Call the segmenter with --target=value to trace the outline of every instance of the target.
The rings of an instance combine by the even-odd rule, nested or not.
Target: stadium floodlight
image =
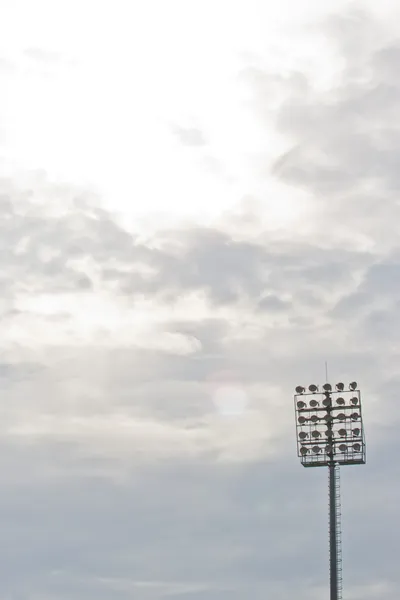
[[[306,403],[303,401],[301,400],[297,402],[297,406],[300,410],[301,409],[306,407]]]
[[[303,386],[296,387],[295,404],[297,443],[298,455],[304,467],[314,467],[327,466],[329,473],[329,513],[330,581],[330,600],[340,600],[342,585],[341,574],[340,519],[340,495],[339,474],[341,465],[351,465],[366,464],[366,451],[360,392],[355,381],[348,384],[348,391],[343,383],[337,383],[333,388],[329,383],[325,383],[321,388],[314,384],[308,386],[309,392],[314,396],[307,406],[299,405],[304,399],[298,397],[308,393]],[[319,403],[315,396],[320,398]]]

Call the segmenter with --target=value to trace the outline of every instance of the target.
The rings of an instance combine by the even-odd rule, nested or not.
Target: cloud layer
[[[181,220],[144,232],[137,223],[106,206],[88,185],[60,182],[60,178],[21,167],[5,173],[0,182],[0,302],[1,467],[0,519],[3,536],[1,563],[4,598],[137,598],[141,600],[276,598],[321,598],[327,591],[327,557],[326,473],[302,470],[295,457],[292,396],[295,385],[322,381],[327,360],[332,379],[359,380],[363,391],[368,448],[367,467],[342,469],[345,597],[396,599],[400,588],[397,565],[398,449],[399,271],[398,191],[398,90],[396,68],[400,45],[380,21],[358,11],[328,18],[300,34],[322,36],[331,78],[322,83],[305,68],[272,69],[265,48],[235,64],[235,77],[246,90],[244,105],[257,129],[268,139],[272,125],[282,144],[277,149],[261,144],[242,154],[246,175],[233,174],[236,157],[225,148],[210,124],[187,126],[188,119],[168,120],[169,135],[209,173],[241,190],[239,203],[223,210],[216,219]],[[61,55],[30,45],[23,58],[55,70]],[[297,216],[272,227],[272,210],[288,206]],[[306,201],[306,215],[295,210]]]

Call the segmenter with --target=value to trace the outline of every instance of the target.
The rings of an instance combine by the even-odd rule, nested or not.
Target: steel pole
[[[328,467],[329,471],[329,529],[330,551],[330,600],[338,600],[338,574],[337,551],[337,521],[336,498],[336,479],[335,464],[332,457]]]

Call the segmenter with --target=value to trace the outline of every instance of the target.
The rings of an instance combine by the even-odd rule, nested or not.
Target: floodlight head
[[[345,429],[340,429],[338,432],[339,436],[342,437],[346,437],[347,433]]]
[[[309,452],[308,448],[307,448],[303,446],[300,449],[300,454],[304,456],[305,455]]]
[[[321,434],[319,431],[315,430],[311,432],[311,434],[313,438],[318,438],[322,435]]]
[[[299,438],[302,440],[304,440],[308,437],[308,433],[303,431],[302,430],[299,434]]]
[[[344,389],[344,384],[341,382],[340,382],[336,384],[336,389],[339,391],[343,391]]]
[[[357,437],[360,435],[360,429],[358,428],[354,428],[352,431],[353,435]]]
[[[295,389],[296,393],[299,394],[303,394],[305,392],[305,388],[302,386],[297,386]]]
[[[337,416],[337,417],[340,421],[344,421],[346,419],[346,415],[343,413],[339,413]]]
[[[332,388],[331,384],[327,383],[323,385],[323,389],[326,391],[330,392],[332,389]]]
[[[342,452],[346,452],[348,449],[347,445],[345,444],[340,444],[339,446],[339,450]]]
[[[301,424],[305,424],[307,420],[307,418],[303,416],[301,416],[298,418],[298,422]]]
[[[336,403],[341,406],[345,404],[345,401],[343,397],[339,397],[336,399]]]
[[[318,404],[319,404],[317,400],[313,399],[314,400],[311,400],[309,404],[310,404],[310,407],[314,408],[318,406]]]
[[[314,393],[318,391],[318,386],[314,385],[316,384],[311,384],[308,389],[309,389],[310,392]]]
[[[300,409],[302,409],[306,407],[306,403],[305,402],[300,400],[300,401],[297,402],[297,407]]]
[[[312,451],[316,454],[318,454],[321,450],[321,448],[320,447],[316,445],[317,446],[313,446],[312,449]]]
[[[312,422],[316,423],[321,419],[316,415],[312,415],[310,419]]]
[[[332,430],[329,429],[325,431],[325,436],[329,438],[333,438],[334,435]]]
[[[357,382],[354,381],[349,384],[349,389],[352,390],[356,390],[357,388]]]
[[[329,396],[325,398],[324,399],[322,402],[323,405],[326,406],[330,406],[332,401],[331,400],[330,396]]]
[[[351,415],[351,419],[354,420],[358,420],[359,416],[359,413],[352,413]]]
[[[354,445],[353,443],[353,448],[355,452],[360,452],[361,450],[361,445],[359,443],[355,443]]]
[[[359,397],[355,396],[350,399],[351,404],[355,406],[358,404],[358,398]]]

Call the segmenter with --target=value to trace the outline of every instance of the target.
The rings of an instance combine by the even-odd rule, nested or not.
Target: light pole
[[[296,387],[294,398],[295,403],[297,450],[303,467],[318,467],[327,466],[329,471],[329,553],[330,575],[330,600],[340,600],[342,596],[341,518],[340,501],[340,465],[350,465],[365,464],[366,460],[365,440],[361,408],[361,396],[356,382],[351,382],[346,391],[343,383],[337,383],[334,390],[329,383],[324,384],[321,392],[316,384],[310,385],[307,390],[303,385]]]

